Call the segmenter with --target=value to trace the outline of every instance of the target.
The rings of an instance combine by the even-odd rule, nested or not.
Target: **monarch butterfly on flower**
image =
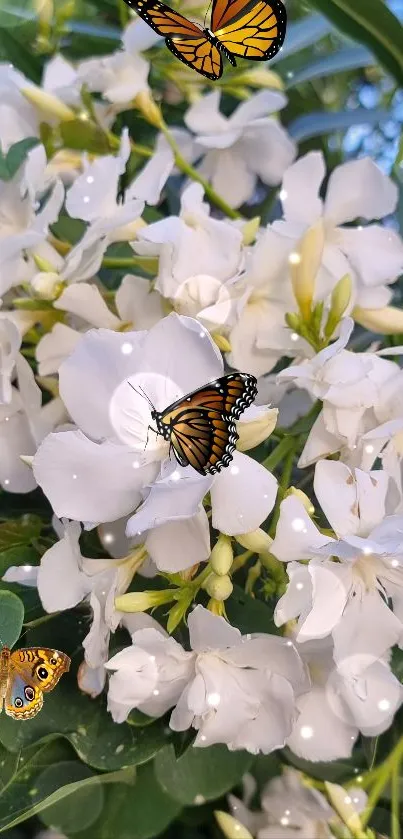
[[[275,56],[281,47],[285,37],[287,17],[285,8],[281,0],[212,0],[211,28],[204,28],[157,0],[124,0],[128,5],[160,35],[165,37],[166,46],[178,58],[187,65],[209,79],[216,80],[221,77],[223,70],[222,54],[226,56],[232,65],[236,66],[235,56],[257,61],[267,60]]]

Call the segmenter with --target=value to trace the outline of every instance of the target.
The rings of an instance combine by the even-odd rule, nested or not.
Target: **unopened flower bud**
[[[236,541],[247,550],[250,550],[258,554],[266,553],[270,552],[272,541],[272,539],[263,529],[259,528],[254,531],[236,536]]]
[[[226,600],[231,594],[233,589],[233,585],[229,576],[227,575],[219,576],[214,573],[207,579],[205,586],[207,592],[214,600],[222,601]]]
[[[352,283],[350,275],[346,273],[338,282],[333,290],[331,297],[331,305],[326,325],[324,330],[326,337],[331,337],[344,314],[351,300],[352,288]]]
[[[215,817],[220,828],[227,839],[253,839],[252,835],[248,829],[240,822],[231,815],[223,811],[215,811]]]
[[[315,510],[314,506],[309,498],[301,489],[291,486],[287,492],[285,493],[285,497],[292,495],[298,498],[302,503],[309,515],[313,515]]]
[[[403,311],[393,306],[387,306],[380,309],[364,309],[358,306],[353,309],[352,315],[355,321],[365,328],[371,331],[386,335],[399,333],[403,333]]]
[[[53,272],[44,272],[46,271],[37,273],[31,281],[31,285],[38,297],[47,300],[55,300],[60,294],[63,289],[64,285],[57,273]]]
[[[76,115],[73,110],[62,102],[59,98],[52,94],[44,91],[40,87],[31,86],[29,87],[21,88],[22,95],[32,104],[41,110],[46,116],[58,119],[62,122],[76,119]]]
[[[331,804],[351,833],[357,839],[365,839],[366,835],[362,825],[360,817],[353,805],[351,797],[348,793],[342,786],[325,781],[326,790]]]
[[[257,233],[259,229],[261,220],[259,216],[256,216],[245,223],[242,228],[243,241],[243,245],[247,246],[252,244],[255,240]]]
[[[225,607],[223,602],[211,598],[207,605],[207,609],[213,614],[217,616],[226,618]]]
[[[221,534],[218,539],[211,553],[210,560],[210,564],[213,571],[219,576],[227,575],[233,563],[233,551],[230,537]]]
[[[170,602],[175,599],[173,590],[166,590],[164,591],[154,591],[132,592],[119,596],[115,600],[115,607],[118,611],[127,612],[142,612]]]
[[[289,261],[292,285],[295,298],[298,304],[302,317],[304,321],[309,321],[311,314],[311,310],[315,286],[315,282],[322,258],[324,243],[324,230],[322,221],[309,228],[298,244],[295,250],[290,253],[289,257]]]
[[[231,352],[231,345],[226,337],[223,336],[218,333],[214,333],[211,335],[216,345],[220,350],[222,352]]]
[[[257,67],[250,70],[248,69],[240,75],[240,81],[245,84],[262,88],[267,88],[280,90],[284,90],[284,82],[278,74],[262,67]]]
[[[162,128],[164,121],[162,115],[161,110],[154,100],[150,91],[144,89],[137,94],[134,100],[134,104],[140,111],[148,122],[158,128]]]
[[[237,443],[237,449],[241,451],[246,451],[256,447],[268,438],[271,434],[276,426],[278,415],[278,408],[269,408],[254,419],[246,422],[237,422],[237,429],[239,437]]]
[[[286,313],[285,318],[285,320],[288,326],[293,330],[297,332],[300,330],[301,324],[300,316],[295,313]]]

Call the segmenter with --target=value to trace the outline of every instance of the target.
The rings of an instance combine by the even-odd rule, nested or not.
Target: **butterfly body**
[[[284,40],[286,28],[286,10],[281,0],[212,0],[212,8],[210,28],[204,28],[158,0],[124,0],[128,5],[160,35],[165,37],[166,46],[181,61],[207,78],[215,81],[221,77],[223,70],[222,54],[226,56],[232,65],[236,66],[235,56],[257,61],[267,60],[273,57],[281,47]]]
[[[257,385],[256,378],[249,374],[235,373],[219,378],[200,388],[173,403],[161,412],[152,409],[151,417],[156,427],[156,431],[169,443],[179,464],[184,467],[190,465],[201,474],[215,474],[231,462],[238,437],[235,422],[243,412],[253,401],[257,393]]]
[[[4,646],[0,654],[0,712],[4,708],[7,715],[20,720],[33,718],[41,709],[43,704],[43,693],[53,690],[63,673],[69,670],[70,658],[62,652],[47,648],[28,648],[12,651]]]

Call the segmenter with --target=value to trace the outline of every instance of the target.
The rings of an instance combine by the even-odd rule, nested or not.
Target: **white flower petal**
[[[316,221],[322,213],[322,202],[319,196],[320,187],[326,173],[324,159],[321,152],[310,152],[295,163],[291,165],[284,175],[282,183],[282,199],[284,216],[287,221],[298,222],[308,226]]]
[[[330,537],[322,535],[313,523],[301,501],[294,496],[289,496],[280,504],[280,515],[277,525],[275,538],[271,547],[271,552],[282,561],[289,561],[309,558],[315,550],[332,541]]]
[[[151,558],[159,570],[175,573],[207,560],[210,554],[210,532],[208,518],[203,508],[190,518],[180,521],[168,521],[160,526],[153,529],[148,533],[145,544]]]
[[[190,466],[185,469],[173,465],[167,477],[155,482],[152,486],[146,500],[138,510],[128,521],[125,534],[130,537],[172,521],[179,521],[195,516],[202,500],[211,487],[212,477],[204,477],[195,472]]]
[[[318,560],[311,560],[308,567],[312,580],[312,609],[300,625],[297,636],[298,643],[314,638],[325,638],[336,627],[342,616],[348,599],[351,583],[351,571],[349,567],[335,562],[322,562]]]
[[[188,619],[188,625],[190,636],[190,644],[192,649],[197,652],[203,652],[208,650],[223,649],[240,645],[242,641],[242,637],[240,631],[228,623],[224,618],[214,615],[208,610],[199,604],[190,613]]]
[[[338,231],[337,238],[339,246],[348,258],[352,266],[359,276],[362,283],[370,292],[371,287],[383,285],[384,283],[393,282],[403,271],[403,243],[399,235],[391,229],[377,225],[370,225],[359,229],[342,229]],[[361,300],[362,307],[370,309],[378,307],[370,297],[366,297],[367,289],[363,289]],[[380,302],[379,306],[388,304],[387,302]]]
[[[64,537],[44,553],[41,559],[41,563],[38,573],[38,592],[44,609],[48,612],[55,612],[71,608],[84,599],[91,589],[89,578],[81,571],[81,555],[79,543],[81,528],[79,524],[75,522],[66,523]]]
[[[46,376],[57,372],[60,366],[72,353],[77,346],[81,338],[81,334],[74,329],[62,323],[56,323],[50,332],[44,335],[40,340],[36,348],[36,357],[38,364],[38,371],[41,376]]]
[[[211,488],[212,518],[213,526],[222,532],[232,535],[253,531],[265,520],[273,508],[277,493],[277,479],[260,464],[241,452],[234,452],[233,460],[216,478]]]
[[[334,712],[327,700],[326,692],[323,687],[315,686],[306,694],[297,700],[297,706],[299,714],[291,735],[286,742],[289,748],[299,757],[312,762],[322,761],[326,762],[342,758],[347,758],[351,755],[354,743],[358,735],[358,729],[339,718]]]
[[[393,212],[397,204],[398,194],[397,186],[385,175],[369,157],[358,160],[349,161],[337,167],[330,176],[325,203],[325,215],[335,225],[352,221],[360,217],[369,220],[381,218]]]
[[[99,290],[96,286],[85,283],[79,283],[68,286],[54,303],[54,308],[66,311],[79,317],[96,327],[104,327],[110,329],[117,329],[120,325],[120,320],[108,308]]]
[[[115,296],[115,303],[121,320],[131,324],[132,328],[140,330],[144,330],[149,329],[163,317],[163,311],[162,300],[158,292],[152,290],[150,281],[142,277],[128,274],[124,276]]]

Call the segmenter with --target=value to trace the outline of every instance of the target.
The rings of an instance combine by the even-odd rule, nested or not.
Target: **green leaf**
[[[183,755],[176,760],[174,748],[170,745],[159,752],[155,759],[155,771],[157,779],[164,790],[173,798],[185,805],[192,805],[219,798],[237,784],[252,765],[254,759],[252,755],[244,751],[230,752],[225,745],[215,745],[205,749],[201,748],[189,747]]]
[[[355,40],[366,45],[374,54],[385,68],[396,80],[399,84],[403,84],[403,30],[399,21],[382,0],[353,0],[310,0],[310,4],[321,12],[341,30]]]
[[[0,645],[11,647],[16,643],[20,635],[24,618],[24,607],[22,602],[14,593],[4,590],[0,590]]]
[[[330,762],[317,762],[313,763],[298,757],[286,747],[282,752],[290,764],[312,778],[342,784],[346,781],[351,779],[361,771],[365,771],[366,767],[365,760],[362,755],[355,754],[354,757],[348,760],[337,760]]]
[[[0,149],[0,178],[7,181],[12,179],[26,158],[29,151],[39,143],[38,139],[34,137],[27,137],[11,146],[6,156],[3,156]]]
[[[75,834],[76,839],[135,839],[154,839],[159,836],[178,815],[181,809],[181,805],[166,794],[158,783],[151,762],[137,770],[135,785],[129,791],[122,785],[114,785],[105,790],[105,803],[102,814],[97,822],[83,833]]]
[[[18,519],[6,521],[0,524],[0,552],[4,551],[10,548],[20,547],[28,545],[35,539],[39,537],[42,527],[42,522],[40,518],[34,515],[27,514]]]
[[[39,553],[33,548],[28,546],[20,547],[15,546],[5,550],[1,550],[0,555],[0,578],[2,578],[8,568],[12,566],[19,566],[23,565],[30,566],[39,564]]]
[[[258,632],[279,634],[279,630],[275,625],[273,619],[273,609],[261,600],[252,597],[246,594],[241,587],[235,585],[231,596],[225,604],[227,616],[231,624],[239,629],[242,634]]]
[[[107,138],[104,132],[98,127],[87,121],[77,119],[61,123],[60,130],[63,141],[67,148],[83,151],[87,151],[98,154],[106,154],[111,152],[110,146]]]

